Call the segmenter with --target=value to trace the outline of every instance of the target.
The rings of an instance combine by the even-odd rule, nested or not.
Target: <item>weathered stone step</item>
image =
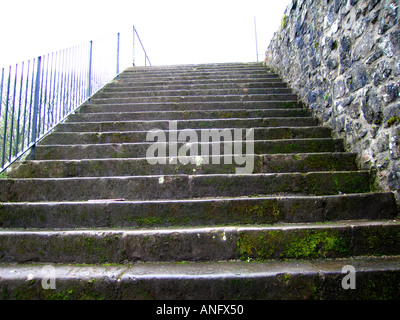
[[[193,63],[173,65],[150,66],[146,66],[130,67],[125,70],[150,70],[154,68],[167,69],[174,68],[172,69],[178,70],[188,68],[197,68],[202,69],[215,68],[222,69],[228,67],[242,68],[243,67],[260,67],[264,64],[260,62],[217,62],[213,63]]]
[[[0,245],[2,252],[0,263],[7,262],[21,263],[32,262],[79,263],[89,264],[135,262],[140,261],[147,262],[151,261],[160,262],[244,260],[264,261],[270,259],[296,259],[341,258],[356,256],[365,256],[400,255],[400,221],[349,221],[320,224],[289,224],[263,227],[259,226],[190,228],[147,229],[149,230],[113,229],[42,231],[0,230]]]
[[[253,154],[301,153],[324,152],[343,152],[344,148],[342,139],[323,138],[301,139],[261,140],[254,141],[250,139],[234,145],[232,138],[228,141],[206,142],[191,143],[190,146],[185,142],[177,142],[177,154],[182,148],[183,156],[199,155],[203,154],[216,155],[227,155],[236,154],[240,155]],[[151,142],[123,143],[101,144],[58,145],[40,145],[36,147],[36,160],[67,159],[132,158],[145,158],[150,147],[158,150],[150,150],[149,156],[162,157],[175,155],[169,153],[171,147],[168,141],[164,143],[160,142],[155,145],[155,141]],[[166,154],[159,153],[160,148],[165,150]],[[250,148],[250,143],[254,146]]]
[[[136,78],[146,78],[179,77],[198,77],[202,78],[205,77],[218,78],[224,76],[228,78],[243,77],[254,77],[271,76],[278,77],[277,74],[265,68],[238,69],[232,68],[230,69],[226,68],[223,70],[214,70],[210,69],[206,70],[197,70],[193,69],[179,70],[167,70],[157,69],[149,70],[145,72],[136,71],[132,71],[126,70],[120,74],[119,74],[117,79]]]
[[[206,96],[204,95],[217,96],[248,95],[256,94],[255,95],[287,94],[291,94],[292,90],[286,87],[278,88],[246,88],[224,89],[201,89],[161,90],[154,90],[154,88],[150,88],[147,90],[140,91],[136,90],[131,90],[131,88],[123,87],[126,91],[118,90],[113,91],[110,89],[101,91],[92,96],[97,99],[114,98],[143,97],[154,97],[158,96],[163,97],[177,96],[175,97],[192,96]]]
[[[357,194],[323,196],[241,197],[177,200],[129,201],[120,201],[116,199],[72,202],[46,202],[0,203],[0,228],[36,228],[40,229],[63,228],[142,228],[211,226],[222,225],[230,226],[234,225],[286,223],[301,223],[367,219],[371,220],[394,219],[397,215],[396,201],[392,193],[365,193]]]
[[[297,101],[297,94],[252,94],[250,95],[218,95],[210,96],[212,95],[192,96],[167,96],[165,97],[161,96],[139,97],[120,97],[104,98],[104,99],[96,97],[91,98],[91,103],[95,105],[100,104],[110,104],[111,101],[114,104],[124,104],[131,103],[129,104],[141,103],[163,103],[198,102],[210,102],[221,101],[221,102],[228,101],[228,102],[239,101]]]
[[[83,144],[94,144],[117,143],[122,143],[145,142],[149,131],[127,131],[117,132],[113,132],[53,132],[42,139],[39,143],[39,145],[48,145]],[[267,140],[290,139],[319,138],[327,138],[331,137],[331,129],[325,127],[314,126],[310,127],[258,127],[252,128],[254,133],[254,140]],[[180,130],[165,130],[166,141],[169,141],[170,136],[173,135],[178,137]],[[204,130],[208,131],[210,129],[196,129],[195,131],[198,137],[202,135]],[[242,138],[243,140],[247,139],[249,131],[242,130]],[[213,128],[221,132],[224,130],[228,130],[233,133],[234,128]]]
[[[368,171],[343,171],[339,172],[282,173],[264,174],[223,175],[219,174],[211,175],[186,175],[107,177],[61,178],[49,179],[45,178],[23,179],[0,179],[0,202],[65,201],[86,201],[92,199],[116,199],[137,200],[182,199],[212,197],[233,197],[257,195],[289,194],[327,195],[370,192],[370,177]]]
[[[227,78],[223,77],[216,79],[209,78],[207,79],[180,79],[174,78],[170,79],[162,78],[145,78],[147,77],[134,81],[130,81],[129,79],[119,80],[115,80],[114,85],[121,86],[133,86],[140,85],[138,86],[169,85],[188,85],[186,86],[195,85],[212,84],[216,85],[233,84],[263,83],[269,83],[267,82],[276,83],[281,83],[284,81],[278,77],[248,78]]]
[[[127,300],[131,299],[146,300],[182,300],[186,299],[201,300],[251,300],[266,299],[281,300],[285,299],[302,300],[343,300],[383,298],[396,300],[400,299],[400,292],[396,284],[400,282],[400,256],[391,257],[358,257],[350,259],[316,260],[296,260],[257,262],[252,263],[235,261],[223,262],[188,262],[179,264],[172,262],[107,265],[62,265],[30,264],[1,264],[0,287],[3,299],[41,299],[46,300],[59,299],[79,300],[84,299]],[[352,290],[343,287],[343,282],[349,283],[345,278],[348,274],[347,266],[352,266],[355,277],[356,288]],[[197,309],[189,312],[183,311],[181,315],[200,314],[201,304]],[[51,289],[52,284],[55,289]]]
[[[220,119],[197,119],[181,120],[177,121],[177,130],[192,128],[190,129],[205,129],[222,128],[226,127],[231,128],[247,128],[249,129],[257,127],[293,127],[316,126],[318,123],[318,119],[311,117],[276,117],[272,118],[242,118]],[[78,122],[65,122],[60,124],[55,128],[55,132],[86,132],[135,131],[150,130],[154,129],[159,130],[170,130],[170,121],[148,120],[133,120],[129,121]]]
[[[124,72],[135,73],[151,73],[156,71],[163,72],[175,72],[198,71],[219,71],[223,72],[232,70],[236,71],[245,70],[264,70],[264,72],[269,72],[272,70],[267,66],[266,66],[261,63],[214,63],[210,64],[195,64],[175,65],[153,66],[141,66],[129,67],[124,70]]]
[[[277,88],[275,89],[287,88],[287,84],[285,82],[276,80],[278,81],[256,82],[232,83],[208,83],[198,84],[194,83],[190,84],[169,84],[159,85],[151,83],[147,86],[143,83],[139,83],[134,85],[119,83],[115,81],[108,84],[103,88],[99,91],[105,93],[108,92],[133,92],[140,91],[138,92],[161,91],[184,90],[230,90],[234,89],[238,90],[249,89],[247,90],[256,89],[267,90]]]
[[[203,154],[228,156],[233,154],[243,156],[250,154],[305,153],[320,152],[343,152],[344,148],[342,139],[322,138],[317,139],[290,139],[272,140],[244,141],[235,145],[232,139],[228,141],[206,142],[200,142],[196,144],[187,145],[186,142],[176,142],[177,152],[173,155],[170,150],[172,148],[168,142],[164,143],[147,142],[129,143],[97,144],[63,145],[37,145],[35,153],[35,160],[70,159],[90,159],[113,158],[144,158],[148,156],[155,157],[178,156],[178,152],[182,151],[181,155],[193,156]],[[160,149],[165,150],[165,154],[159,153]],[[254,147],[249,147],[251,143]]]
[[[78,112],[85,113],[123,112],[142,111],[152,111],[156,112],[169,111],[205,110],[241,109],[274,109],[297,108],[302,108],[303,104],[296,101],[233,101],[217,102],[190,102],[168,103],[157,103],[153,102],[151,103],[119,104],[114,103],[106,104],[99,104],[95,105],[91,104],[84,104],[79,108]]]
[[[236,73],[225,75],[220,73],[199,75],[195,73],[190,73],[181,75],[177,74],[145,75],[140,75],[140,74],[130,77],[125,77],[122,73],[119,77],[117,81],[121,83],[136,83],[146,81],[165,81],[163,82],[170,81],[174,82],[181,81],[210,81],[210,82],[222,80],[222,81],[229,80],[240,81],[238,82],[247,81],[263,81],[267,79],[281,79],[277,74],[264,72],[266,73],[256,74],[251,73],[249,74],[244,74],[240,73]]]
[[[145,159],[117,159],[113,158],[109,159],[71,160],[47,160],[25,161],[17,163],[7,175],[8,178],[47,178],[80,177],[125,176],[145,175],[200,174],[235,174],[237,165],[235,163],[229,164],[224,164],[223,156],[212,156],[208,159],[209,164],[203,164],[199,162],[201,158],[191,157],[184,158],[186,165],[182,165],[179,158],[170,157],[163,159],[164,164],[152,165]],[[305,153],[301,154],[284,154],[262,155],[254,155],[254,173],[268,173],[330,171],[353,171],[357,170],[355,159],[356,155],[351,153]],[[176,165],[168,163],[172,160]],[[219,160],[220,165],[216,164]]]
[[[123,73],[131,73],[135,74],[160,72],[161,73],[167,73],[174,72],[172,73],[193,72],[217,72],[221,73],[228,72],[241,72],[239,71],[248,72],[271,72],[272,69],[260,63],[256,64],[228,64],[224,65],[218,64],[202,64],[176,65],[172,65],[144,67],[139,66],[137,67],[129,67],[125,69]]]
[[[264,109],[256,110],[237,109],[227,110],[198,110],[176,111],[161,111],[156,113],[152,111],[122,112],[94,113],[80,113],[72,114],[67,118],[66,122],[82,122],[86,121],[90,122],[103,121],[118,121],[141,120],[172,120],[195,119],[216,119],[220,118],[224,119],[231,118],[247,118],[270,117],[304,117],[311,116],[311,112],[307,109],[301,108],[293,108],[291,109]]]

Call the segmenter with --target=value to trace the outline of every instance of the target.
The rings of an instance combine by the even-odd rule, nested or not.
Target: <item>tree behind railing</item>
[[[38,57],[1,70],[0,79],[0,172],[25,153],[32,148],[34,155],[34,147],[40,139],[79,107],[83,103],[120,73],[124,68],[134,65],[141,65],[139,60],[144,61],[144,65],[151,65],[146,52],[134,26],[130,31],[102,38]],[[145,59],[134,59],[139,55]],[[140,46],[135,43],[139,40]]]

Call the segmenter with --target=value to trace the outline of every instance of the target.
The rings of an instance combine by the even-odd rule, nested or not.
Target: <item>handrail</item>
[[[131,65],[132,61],[126,54],[129,50],[135,67],[135,35],[138,39],[145,56],[145,66],[150,61],[135,27],[130,32],[126,32],[124,39],[128,39],[127,44],[132,43],[121,50],[121,34],[104,37],[51,53],[11,66],[1,69],[0,84],[0,173],[16,160],[32,149],[31,155],[34,159],[36,143],[85,102],[90,103],[90,97],[118,75],[121,67],[125,68]]]
[[[145,49],[139,36],[139,35],[136,30],[135,26],[133,26],[133,29],[134,35],[136,34],[141,46],[143,51],[145,55],[145,66],[147,66],[147,62],[148,60],[150,67],[151,65],[151,63],[149,59]],[[135,66],[135,54],[133,57],[133,66]],[[134,45],[134,36],[133,38],[133,47]]]

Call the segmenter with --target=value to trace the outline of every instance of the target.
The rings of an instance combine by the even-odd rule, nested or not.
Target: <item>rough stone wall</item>
[[[381,190],[400,190],[400,30],[398,21],[400,8],[400,0],[293,0],[288,6],[282,19],[282,25],[275,34],[266,53],[266,64],[283,77],[299,95],[300,99],[313,111],[323,125],[333,128],[335,136],[344,139],[347,151],[357,152],[360,167],[364,169],[372,168],[375,173],[375,185]]]

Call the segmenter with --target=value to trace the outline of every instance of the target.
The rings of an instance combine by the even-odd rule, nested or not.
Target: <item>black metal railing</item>
[[[0,80],[0,172],[4,171],[9,165],[28,151],[45,135],[61,122],[94,94],[119,74],[122,68],[139,65],[135,60],[136,55],[144,55],[144,66],[151,65],[150,61],[135,27],[124,33],[105,37],[35,58],[10,67],[1,69]],[[135,45],[136,39],[139,39],[140,47]]]

